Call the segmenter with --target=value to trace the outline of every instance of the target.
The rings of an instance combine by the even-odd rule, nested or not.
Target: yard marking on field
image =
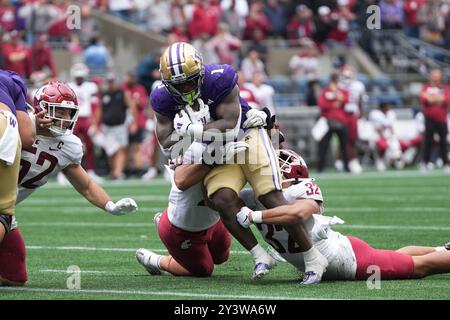
[[[50,250],[73,251],[93,251],[114,252],[136,252],[137,248],[118,248],[96,247],[74,246],[46,246],[30,245],[26,246],[27,250]],[[233,254],[251,254],[247,251],[239,250],[231,250],[230,253]],[[167,253],[167,249],[155,249],[149,248],[148,250],[159,253]]]
[[[116,274],[107,271],[91,270],[80,270],[80,273],[91,274],[101,274],[110,275],[114,275]],[[48,273],[68,273],[68,271],[67,270],[53,269],[41,269],[43,270],[39,270],[39,272]]]
[[[38,288],[20,287],[22,288],[14,287],[0,287],[0,292],[27,292],[50,293],[59,293],[82,294],[106,294],[129,295],[167,296],[185,297],[208,298],[242,299],[261,300],[328,300],[332,298],[302,297],[280,296],[267,295],[269,296],[253,295],[244,295],[222,294],[212,294],[202,293],[184,292],[162,291],[145,291],[139,290],[135,291],[131,290],[117,290],[95,289],[82,289],[78,290],[62,289]]]

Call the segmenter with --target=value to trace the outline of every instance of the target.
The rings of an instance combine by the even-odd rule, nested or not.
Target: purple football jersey
[[[0,70],[0,101],[6,105],[10,108],[12,113],[16,115],[16,110],[27,112],[26,99],[26,87],[21,77],[17,73],[10,71]]]
[[[205,66],[205,74],[201,90],[200,98],[209,106],[210,113],[212,120],[217,120],[216,115],[216,108],[227,95],[229,95],[237,83],[238,77],[234,68],[230,65],[224,65],[210,64]],[[184,106],[177,102],[165,87],[163,84],[162,84],[153,90],[150,96],[152,107],[158,113],[171,119],[173,119],[177,113]],[[246,119],[246,112],[251,109],[247,102],[242,98],[240,96],[240,102],[242,111],[241,126]]]

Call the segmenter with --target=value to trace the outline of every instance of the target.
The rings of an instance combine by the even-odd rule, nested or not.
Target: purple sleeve
[[[15,104],[16,110],[19,111],[27,112],[26,98],[27,94],[27,90],[25,85],[21,77],[18,75],[14,73],[11,77],[15,84],[15,98],[14,102]]]
[[[229,65],[222,65],[219,67],[223,68],[223,72],[219,73],[212,74],[211,76],[215,78],[213,82],[212,81],[213,87],[213,91],[215,96],[214,99],[216,101],[220,101],[228,95],[229,95],[237,83],[238,79],[237,73],[233,67]],[[218,75],[217,78],[213,76]]]
[[[173,119],[176,114],[176,104],[173,100],[170,95],[165,88],[161,87],[157,87],[152,91],[150,95],[150,99],[151,105],[154,111],[168,118]]]

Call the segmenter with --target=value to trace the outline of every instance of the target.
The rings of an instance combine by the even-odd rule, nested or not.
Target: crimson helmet
[[[287,149],[281,149],[277,150],[278,158],[281,172],[285,178],[284,182],[293,181],[298,181],[302,179],[309,179],[309,174],[307,165],[303,158],[295,152],[291,150]]]
[[[53,81],[39,88],[34,95],[33,104],[36,113],[43,109],[47,110],[45,117],[53,120],[54,124],[49,129],[54,136],[71,134],[77,120],[79,111],[77,96],[71,87],[62,82],[57,81]]]

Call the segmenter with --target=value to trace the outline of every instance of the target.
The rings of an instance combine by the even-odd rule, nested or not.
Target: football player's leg
[[[208,242],[208,247],[213,260],[215,264],[221,264],[227,261],[229,257],[231,245],[231,238],[230,234],[224,225],[222,221],[218,221],[210,230],[209,235],[210,240]]]
[[[414,278],[422,278],[434,274],[450,273],[450,251],[446,251],[434,252],[421,256],[416,256],[412,257],[414,264]]]
[[[207,232],[197,232],[199,233],[188,232],[178,228],[171,224],[169,220],[166,211],[161,217],[161,219],[158,225],[158,232],[161,240],[176,263],[169,259],[160,263],[160,267],[165,267],[170,269],[166,271],[173,272],[182,271],[184,270],[179,268],[180,265],[191,274],[181,274],[184,275],[190,275],[202,277],[206,277],[212,274],[214,267],[214,263],[208,248],[206,236]]]
[[[242,166],[245,175],[248,182],[252,185],[255,195],[262,204],[267,208],[274,208],[279,206],[288,204],[282,193],[282,180],[279,166],[278,157],[268,136],[266,130],[259,128],[252,130],[245,140],[249,146],[247,154],[246,164]],[[299,247],[300,251],[304,253],[305,261],[305,274],[309,281],[305,281],[305,284],[320,282],[321,277],[325,270],[328,263],[325,257],[313,247],[308,235],[307,231],[302,223],[284,227]]]
[[[20,160],[21,154],[21,146],[20,141],[17,146],[15,159],[13,165],[6,165],[4,161],[0,159],[0,236],[0,242],[10,230],[11,217],[14,213],[17,194],[17,183],[19,175]],[[4,114],[0,112],[0,139],[2,139],[6,131],[7,124],[7,118]],[[20,139],[18,135],[16,139]]]
[[[26,259],[26,251],[23,239],[18,229],[15,229],[8,233],[0,245],[0,285],[11,285],[18,286],[23,285],[27,282]]]
[[[415,277],[415,270],[414,257],[396,251],[375,249],[362,240],[355,237],[347,237],[351,243],[357,262],[356,279],[364,280],[373,275],[375,271],[378,271],[382,280],[405,279],[409,279]]]
[[[410,256],[420,256],[435,252],[437,251],[436,248],[432,247],[416,246],[407,246],[399,249],[396,251]]]
[[[244,228],[237,222],[236,215],[245,204],[238,196],[238,192],[242,189],[246,182],[245,176],[240,165],[234,164],[226,164],[215,168],[205,177],[204,182],[207,191],[207,195],[221,216],[221,219],[228,230],[239,242],[242,246],[250,252],[255,262],[255,266],[253,274],[253,279],[259,279],[269,272],[269,269],[275,265],[276,261],[258,244],[257,240],[251,230],[252,229]]]

